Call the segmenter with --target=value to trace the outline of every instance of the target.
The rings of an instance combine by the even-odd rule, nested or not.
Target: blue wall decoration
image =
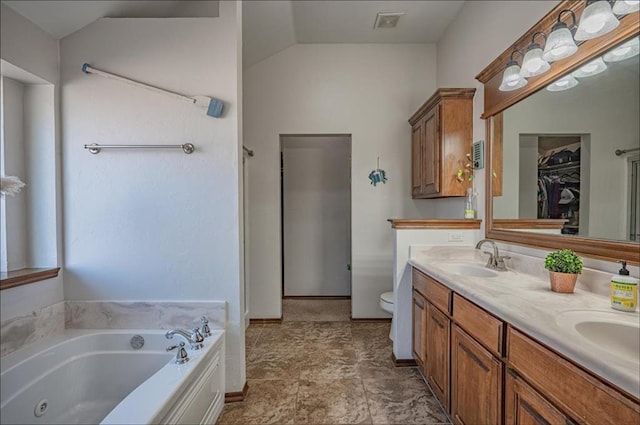
[[[384,184],[386,183],[388,179],[385,171],[380,169],[379,166],[379,158],[378,156],[377,163],[377,168],[374,170],[370,172],[369,176],[368,176],[371,181],[371,184],[375,187],[378,183],[382,183]]]

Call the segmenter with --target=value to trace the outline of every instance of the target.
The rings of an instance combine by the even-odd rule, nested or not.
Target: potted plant
[[[582,260],[571,249],[562,249],[548,254],[545,259],[545,267],[550,273],[550,278],[551,290],[555,292],[566,293],[573,293],[575,285],[577,280],[578,274],[581,274],[583,266]]]

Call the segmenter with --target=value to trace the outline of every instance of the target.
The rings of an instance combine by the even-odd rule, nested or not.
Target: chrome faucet
[[[178,335],[184,338],[188,342],[189,342],[192,350],[197,350],[203,347],[205,345],[203,344],[204,338],[198,328],[194,328],[189,332],[182,329],[178,329],[167,331],[165,335],[166,339],[172,339],[174,335]]]
[[[493,253],[485,251],[484,253],[489,256],[486,266],[487,268],[498,271],[508,271],[504,262],[505,259],[509,259],[512,257],[504,256],[500,256],[499,253],[498,247],[495,242],[489,239],[483,239],[478,242],[475,247],[476,249],[480,249],[484,243],[489,243],[493,249]]]
[[[175,349],[178,349],[174,362],[177,364],[183,364],[189,361],[189,358],[187,352],[184,347],[185,343],[181,342],[177,345],[175,345],[167,347],[166,351],[171,351]]]
[[[202,330],[201,332],[204,338],[205,337],[206,338],[212,336],[212,334],[208,324],[209,322],[206,316],[202,316],[200,320],[201,320],[202,326]]]

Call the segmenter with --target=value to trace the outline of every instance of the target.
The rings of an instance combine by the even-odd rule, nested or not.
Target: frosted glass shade
[[[571,75],[567,75],[557,80],[553,83],[547,86],[547,90],[552,92],[557,91],[561,91],[569,89],[576,86],[579,82]]]
[[[640,0],[617,0],[614,5],[612,10],[614,14],[619,15],[623,15],[638,11],[640,10]]]
[[[571,74],[573,77],[580,78],[588,77],[599,74],[604,71],[607,67],[602,58],[602,56],[584,65],[580,68]]]
[[[582,41],[592,39],[605,34],[613,30],[619,25],[619,21],[614,15],[612,11],[611,6],[607,0],[599,0],[589,4],[584,10],[574,39]]]
[[[542,57],[546,62],[551,62],[563,59],[572,55],[578,50],[572,35],[566,24],[560,22],[553,27],[552,31],[547,39]]]
[[[522,67],[520,73],[520,77],[527,78],[542,74],[550,69],[550,64],[542,58],[543,51],[538,44],[532,44],[528,49],[524,57]]]
[[[500,91],[510,91],[518,89],[525,86],[528,81],[520,76],[520,68],[516,61],[511,61],[507,66],[503,74],[502,82],[499,88]]]
[[[640,50],[640,41],[638,37],[636,37],[606,53],[603,57],[605,62],[615,62],[627,59],[635,56],[639,54]]]

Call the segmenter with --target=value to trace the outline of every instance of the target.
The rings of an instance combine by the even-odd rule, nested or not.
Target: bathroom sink
[[[558,325],[569,330],[576,335],[614,356],[635,363],[640,363],[638,356],[640,349],[640,317],[636,314],[602,310],[570,310],[559,314],[556,319]]]
[[[468,276],[484,278],[490,278],[497,277],[498,273],[490,270],[484,267],[473,264],[465,263],[449,263],[445,265],[443,264],[444,269],[453,273]]]

